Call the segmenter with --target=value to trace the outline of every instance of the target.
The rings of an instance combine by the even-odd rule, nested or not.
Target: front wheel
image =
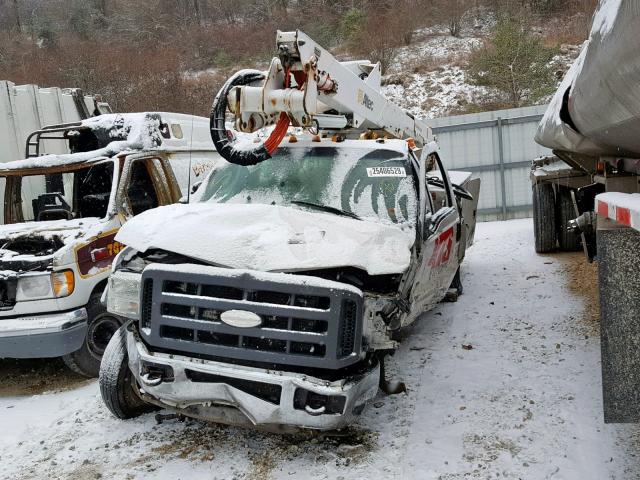
[[[99,292],[91,295],[89,302],[86,307],[88,316],[88,328],[84,343],[80,349],[63,357],[65,364],[73,371],[83,376],[91,378],[98,376],[100,368],[100,363],[106,348],[111,338],[121,325],[120,319],[107,312],[106,308],[101,302],[101,293]]]
[[[156,409],[156,407],[143,401],[136,392],[136,383],[128,365],[128,357],[126,347],[126,326],[121,326],[112,337],[104,353],[99,375],[99,385],[102,398],[107,407],[113,415],[120,419],[127,419],[136,417]]]

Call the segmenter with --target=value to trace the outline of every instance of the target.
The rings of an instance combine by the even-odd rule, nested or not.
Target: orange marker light
[[[75,285],[74,280],[74,275],[72,270],[66,270],[59,272],[53,272],[51,276],[53,289],[55,296],[58,298],[67,296],[73,293]]]

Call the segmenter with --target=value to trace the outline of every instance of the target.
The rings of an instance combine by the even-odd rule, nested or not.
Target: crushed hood
[[[180,254],[217,266],[265,271],[297,271],[349,266],[364,269],[371,275],[402,273],[408,268],[411,256],[411,248],[415,239],[415,231],[408,227],[403,228],[326,213],[313,212],[293,207],[263,205],[197,203],[187,205],[177,204],[150,210],[139,215],[125,224],[116,236],[116,240],[142,252],[153,247]]]
[[[83,236],[91,234],[95,226],[101,221],[97,218],[86,218],[74,220],[62,220],[39,222],[29,222],[14,224],[0,225],[0,263],[11,261],[42,261],[52,257],[55,251]]]

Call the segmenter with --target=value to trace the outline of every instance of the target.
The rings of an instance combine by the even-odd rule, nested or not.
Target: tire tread
[[[102,398],[109,411],[119,419],[130,419],[155,409],[153,405],[147,404],[134,393],[132,384],[128,378],[129,373],[128,358],[126,348],[126,326],[122,326],[112,337],[103,355],[99,375],[99,385]]]
[[[547,253],[555,250],[557,239],[555,198],[553,185],[545,183],[533,184],[533,214],[535,245],[535,251],[538,253]]]
[[[558,234],[558,240],[559,246],[562,251],[576,251],[580,249],[581,245],[581,237],[567,230],[568,222],[576,217],[575,211],[571,195],[571,189],[561,187],[558,189],[557,200],[557,212]]]

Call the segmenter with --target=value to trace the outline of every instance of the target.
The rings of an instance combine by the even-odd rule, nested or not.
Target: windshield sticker
[[[406,177],[406,172],[404,167],[371,167],[366,169],[368,177]]]

